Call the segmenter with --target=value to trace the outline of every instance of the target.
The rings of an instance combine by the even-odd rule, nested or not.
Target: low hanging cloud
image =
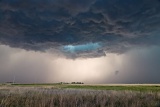
[[[23,0],[0,0],[0,43],[14,47],[20,48],[28,50],[45,51],[51,48],[63,52],[67,55],[71,55],[75,57],[94,57],[103,56],[105,52],[123,53],[133,47],[150,46],[155,45],[159,46],[160,40],[159,32],[160,30],[160,4],[159,0],[75,0]],[[73,53],[65,53],[62,48],[69,45],[72,46],[84,45],[88,43],[100,43],[104,45],[96,49],[88,51],[76,51]]]

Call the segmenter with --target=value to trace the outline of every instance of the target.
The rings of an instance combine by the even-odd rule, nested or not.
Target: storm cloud
[[[160,28],[160,4],[159,0],[75,0],[22,0],[0,0],[0,43],[14,47],[20,48],[28,50],[45,51],[48,49],[53,48],[66,54],[66,56],[83,57],[91,57],[104,56],[106,52],[122,53],[136,46],[147,46],[160,45],[160,38],[159,34]],[[83,48],[82,51],[68,52],[62,49],[67,46],[74,46],[78,47],[82,45],[88,44],[89,43],[95,44],[100,42],[101,46],[97,48],[91,47],[94,49]]]
[[[16,83],[53,82],[66,82],[79,81],[87,83],[156,83],[160,82],[159,76],[160,74],[160,34],[160,0],[0,0],[0,82],[6,82],[15,80]]]

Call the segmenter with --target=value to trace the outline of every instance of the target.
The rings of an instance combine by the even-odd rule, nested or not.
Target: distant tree
[[[71,84],[85,84],[82,82],[71,82]]]

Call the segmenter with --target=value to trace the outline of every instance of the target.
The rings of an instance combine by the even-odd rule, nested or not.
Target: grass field
[[[156,84],[142,84],[144,85],[138,84],[108,84],[110,85],[103,84],[99,85],[99,84],[95,85],[87,84],[79,85],[73,84],[75,85],[69,84],[12,84],[1,84],[0,87],[0,107],[160,107],[160,85]]]
[[[56,83],[58,84],[14,84],[11,86],[28,86],[33,87],[31,86],[42,87],[49,87],[63,89],[84,89],[99,90],[111,90],[120,91],[124,90],[135,91],[145,91],[156,92],[160,92],[160,85],[158,84],[60,84]]]

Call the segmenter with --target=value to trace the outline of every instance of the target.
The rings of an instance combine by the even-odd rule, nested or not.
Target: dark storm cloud
[[[103,46],[99,49],[92,51],[84,51],[80,53],[75,53],[75,56],[100,56],[104,55],[104,51],[121,53],[127,50],[132,46],[151,45],[159,45],[160,41],[159,33],[160,27],[160,4],[159,0],[0,0],[0,43],[12,46],[26,49],[37,50],[45,50],[49,48],[54,48],[58,49],[63,46],[68,45],[76,45],[81,44],[102,42]]]

